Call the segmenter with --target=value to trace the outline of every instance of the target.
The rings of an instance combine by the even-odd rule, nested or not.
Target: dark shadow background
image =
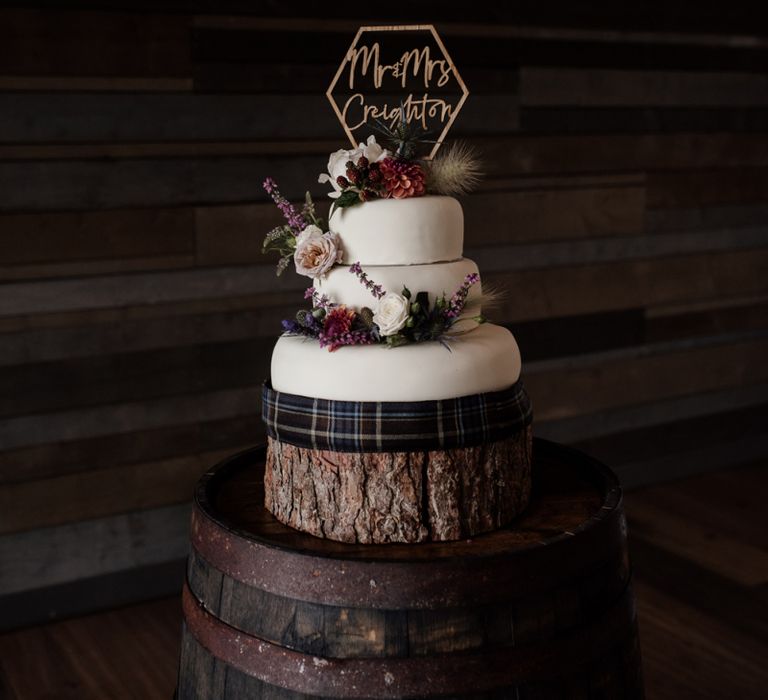
[[[259,186],[268,174],[295,200],[308,185],[321,201],[326,188],[315,183],[331,152],[344,145],[344,137],[324,93],[358,26],[378,22],[434,22],[471,93],[452,131],[481,149],[488,170],[484,188],[466,199],[466,255],[478,261],[485,280],[508,291],[493,320],[509,325],[520,341],[538,435],[584,447],[613,466],[629,487],[752,462],[768,456],[768,38],[746,9],[678,2],[644,4],[497,3],[357,6],[323,3],[161,2],[45,3],[0,9],[0,625],[8,627],[178,591],[187,547],[188,502],[197,477],[217,459],[260,440],[259,391],[281,318],[296,310],[304,284],[293,274],[275,281],[273,263],[260,255],[261,238],[280,218]]]

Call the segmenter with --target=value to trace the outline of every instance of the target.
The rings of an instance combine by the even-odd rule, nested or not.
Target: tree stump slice
[[[295,529],[320,537],[348,543],[374,544],[395,542],[406,543],[458,540],[505,526],[523,511],[529,500],[531,485],[531,426],[527,427],[509,438],[481,446],[431,451],[405,452],[353,453],[309,449],[288,444],[269,438],[265,474],[265,507],[281,522]]]

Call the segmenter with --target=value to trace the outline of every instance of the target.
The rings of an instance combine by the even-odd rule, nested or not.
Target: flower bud
[[[357,171],[353,169],[348,169],[346,172],[346,176],[349,181],[354,184],[357,185],[359,181],[359,175]]]
[[[355,167],[354,161],[350,160],[345,163],[345,167],[347,170],[356,168]]]
[[[415,314],[419,313],[419,312],[421,308],[419,302],[413,302],[410,307],[411,313]]]
[[[326,315],[326,312],[324,308],[319,307],[314,309],[313,308],[312,315],[315,319],[320,320]]]
[[[357,165],[357,166],[361,168],[365,168],[369,166],[369,160],[363,155],[362,154],[358,160]]]
[[[337,177],[337,183],[341,188],[345,188],[349,187],[350,184],[348,180],[343,176],[341,175]]]
[[[413,328],[415,324],[415,320],[413,316],[409,316],[407,320],[405,325],[409,328]]]

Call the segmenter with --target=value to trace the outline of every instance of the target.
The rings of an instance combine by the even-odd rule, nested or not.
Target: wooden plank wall
[[[296,276],[275,281],[272,264],[259,255],[261,235],[280,218],[259,187],[266,174],[275,177],[289,197],[300,198],[307,183],[321,199],[325,188],[311,183],[344,138],[323,93],[357,26],[375,19],[435,21],[472,94],[454,129],[482,149],[488,173],[483,191],[466,199],[466,247],[489,281],[508,291],[495,320],[508,324],[519,338],[540,435],[584,446],[610,462],[630,485],[765,458],[768,450],[768,39],[755,35],[752,17],[666,2],[646,17],[614,3],[606,13],[558,2],[546,15],[539,4],[476,8],[474,17],[445,3],[423,2],[419,11],[387,7],[378,17],[309,3],[197,3],[196,13],[171,0],[154,4],[106,2],[97,9],[0,8],[0,624],[5,627],[178,589],[191,490],[199,474],[216,459],[259,440],[259,389],[281,318],[297,306],[303,284]]]

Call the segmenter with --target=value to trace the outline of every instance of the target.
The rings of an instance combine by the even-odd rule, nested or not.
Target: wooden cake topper
[[[391,127],[402,121],[428,134],[424,137],[433,145],[426,159],[434,158],[468,95],[468,90],[433,25],[401,25],[397,26],[364,26],[359,29],[328,89],[326,94],[353,147],[374,130],[379,122]]]

